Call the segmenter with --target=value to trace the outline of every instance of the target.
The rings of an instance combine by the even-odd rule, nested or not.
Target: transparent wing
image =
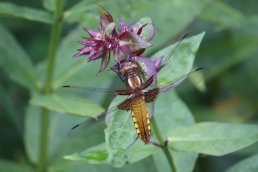
[[[61,87],[60,86],[59,90],[64,89],[62,90],[69,89],[76,90],[80,90],[84,92],[85,94],[89,93],[87,94],[116,94],[116,90],[121,90],[119,89],[111,89],[101,88],[89,87],[85,87],[73,85],[65,85]]]
[[[169,91],[172,89],[176,88],[178,86],[187,78],[191,75],[195,73],[204,69],[203,67],[198,67],[200,68],[197,68],[184,75],[181,76],[170,82],[168,82],[159,86],[160,90],[159,92],[162,93]]]
[[[117,106],[113,106],[115,107],[110,108],[106,111],[105,111],[100,114],[95,118],[89,118],[81,123],[77,124],[74,125],[71,129],[68,134],[69,137],[89,137],[102,132],[104,133],[104,129],[106,128],[105,121],[105,119],[112,117],[112,112],[118,110]]]

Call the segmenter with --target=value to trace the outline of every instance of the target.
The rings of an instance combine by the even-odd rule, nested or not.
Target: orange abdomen
[[[132,101],[131,106],[132,116],[135,128],[138,135],[142,141],[146,144],[148,144],[150,141],[150,132],[151,132],[150,128],[150,124],[149,117],[145,101],[143,97],[141,97]]]

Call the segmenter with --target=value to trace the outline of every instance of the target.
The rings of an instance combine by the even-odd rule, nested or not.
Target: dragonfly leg
[[[130,110],[130,106],[132,101],[134,97],[132,96],[133,97],[129,97],[129,98],[125,100],[117,106],[119,108],[117,109],[129,111]]]
[[[162,147],[163,146],[158,143],[154,141],[149,142],[154,146],[158,147]]]
[[[132,143],[131,143],[124,149],[127,150],[132,147],[133,144],[137,141],[139,137],[137,136]]]
[[[120,72],[113,70],[115,71],[115,72],[122,81],[125,82],[125,77],[123,75],[122,76]],[[118,70],[120,71],[120,69]]]
[[[151,105],[151,107],[149,113],[149,119],[151,120],[152,119],[154,115],[155,105],[155,101],[153,101]]]
[[[119,95],[128,95],[132,94],[132,91],[128,90],[115,90],[115,93]]]
[[[164,146],[167,147],[169,141],[168,140],[167,138],[164,142]]]
[[[153,75],[150,77],[142,84],[141,89],[145,89],[150,86],[153,82],[154,78],[154,75]]]
[[[153,101],[159,93],[159,88],[155,88],[153,89],[152,89],[146,92],[144,92],[145,101],[148,103]]]

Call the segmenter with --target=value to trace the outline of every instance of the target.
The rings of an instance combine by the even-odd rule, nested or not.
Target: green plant
[[[143,171],[172,171],[185,172],[193,170],[199,153],[218,156],[224,155],[241,149],[257,141],[258,137],[258,129],[257,125],[239,124],[225,124],[226,119],[221,120],[212,118],[213,108],[206,109],[189,102],[192,113],[174,91],[158,96],[153,123],[153,139],[159,141],[161,145],[165,138],[171,141],[168,146],[160,148],[152,145],[143,145],[139,140],[129,150],[123,150],[130,142],[135,132],[128,113],[114,112],[108,120],[105,135],[100,131],[90,139],[83,137],[72,139],[66,136],[73,125],[84,120],[89,117],[94,117],[103,111],[110,103],[110,108],[122,100],[118,97],[111,102],[105,95],[93,96],[76,96],[61,89],[61,85],[70,84],[98,87],[110,87],[117,77],[114,73],[105,71],[95,77],[95,72],[98,68],[98,63],[89,64],[83,59],[77,59],[71,58],[79,47],[77,42],[82,34],[82,26],[96,27],[98,23],[98,13],[96,1],[82,1],[74,4],[63,0],[42,0],[44,9],[37,9],[30,7],[25,7],[6,2],[0,2],[0,16],[19,18],[15,21],[26,20],[42,23],[51,26],[50,39],[48,43],[47,57],[43,59],[42,63],[33,64],[32,60],[37,58],[29,55],[6,27],[1,24],[0,29],[0,66],[6,77],[26,89],[29,94],[30,99],[26,106],[24,131],[18,119],[14,102],[6,91],[4,84],[0,84],[1,103],[5,112],[12,118],[23,139],[26,155],[16,158],[16,162],[12,162],[2,159],[0,163],[0,171],[12,170],[18,172],[22,168],[26,171],[52,171],[102,171],[130,171],[134,170]],[[240,64],[255,53],[258,40],[253,27],[257,26],[257,19],[256,15],[246,20],[245,15],[221,1],[198,0],[190,1],[148,1],[144,0],[134,1],[120,1],[110,0],[101,3],[116,16],[122,16],[127,21],[133,21],[141,17],[150,16],[158,29],[157,36],[150,51],[146,51],[150,56],[157,57],[168,54],[170,49],[162,49],[173,37],[181,32],[195,19],[214,25],[226,36],[219,40],[228,41],[227,46],[209,41],[210,32],[206,33],[207,38],[199,55],[209,57],[207,61],[203,60],[203,64],[209,66],[210,63],[215,65],[207,73],[207,79],[212,80],[220,77],[233,66]],[[201,33],[187,39],[176,51],[166,69],[161,75],[159,82],[170,81],[184,74],[192,68],[195,55],[205,34]],[[255,170],[257,166],[254,156],[230,168],[228,171]],[[225,52],[222,60],[213,60],[217,52]],[[257,63],[253,62],[246,67],[252,76],[255,72],[254,67],[248,68]],[[235,85],[236,80],[227,79],[226,87]],[[201,121],[206,114],[209,121],[221,121],[225,123]],[[257,99],[254,95],[252,99],[254,110],[256,107]],[[230,47],[235,50],[233,55],[227,51]],[[199,123],[195,123],[193,115],[197,113],[196,117]],[[114,168],[105,164],[110,164],[116,167],[122,167],[128,165],[124,168]],[[74,28],[67,33],[67,25]],[[236,117],[238,121],[245,122],[242,118]],[[226,39],[228,31],[231,39]],[[85,161],[70,161],[65,159],[80,160]],[[254,168],[249,168],[249,163],[253,164]],[[62,31],[67,35],[62,38]],[[38,32],[39,38],[42,33]],[[103,128],[104,124],[98,127]],[[235,58],[226,58],[228,56]]]

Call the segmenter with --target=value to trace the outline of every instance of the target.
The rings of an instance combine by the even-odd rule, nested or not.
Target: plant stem
[[[56,0],[55,3],[55,7],[54,16],[57,22],[53,24],[51,30],[51,34],[48,52],[47,63],[46,78],[44,86],[42,92],[44,94],[51,94],[52,92],[52,83],[54,72],[55,66],[55,62],[56,54],[62,29],[62,21],[60,20],[62,16],[63,6],[63,0]],[[49,142],[48,138],[49,122],[49,110],[45,108],[42,108],[41,111],[41,129],[40,127],[41,135],[40,140],[39,153],[37,171],[40,172],[46,172],[47,170],[48,147]]]
[[[161,145],[162,150],[165,155],[167,160],[172,172],[177,172],[177,170],[172,156],[171,155],[167,146],[163,140],[159,130],[156,122],[154,116],[151,121],[152,126],[154,131],[156,135],[160,145]]]

